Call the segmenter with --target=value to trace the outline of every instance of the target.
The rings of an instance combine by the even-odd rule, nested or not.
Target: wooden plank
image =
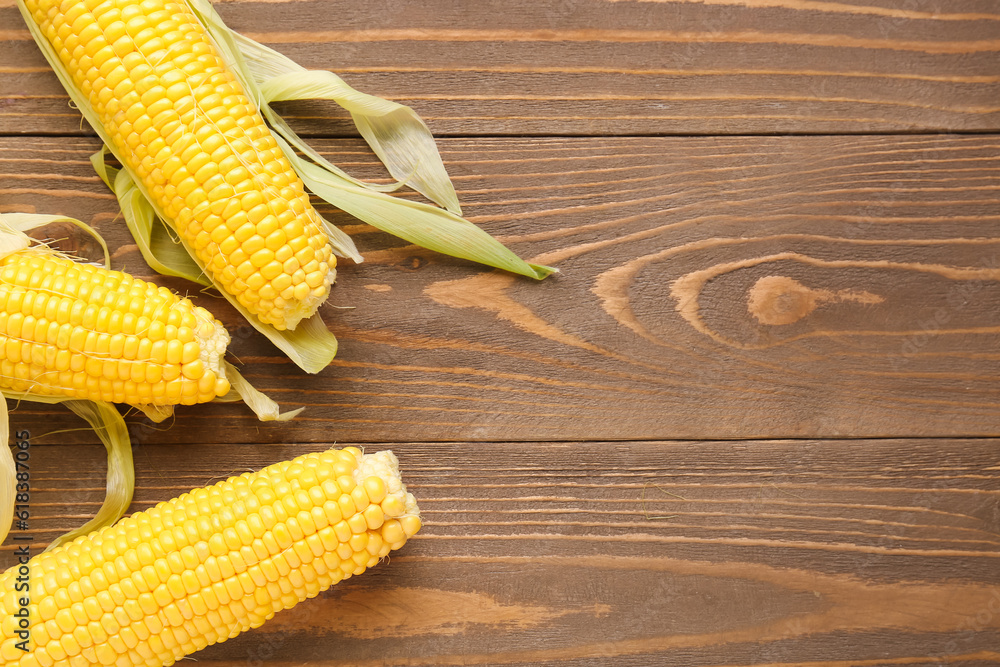
[[[343,344],[331,368],[308,377],[284,359],[219,298],[194,297],[219,315],[235,337],[230,350],[245,364],[245,375],[288,407],[307,406],[307,411],[287,425],[257,424],[238,403],[180,409],[176,426],[159,431],[134,416],[134,437],[143,442],[200,442],[206,432],[225,442],[520,440],[996,435],[1000,421],[997,381],[1000,370],[1000,239],[996,234],[1000,157],[995,136],[612,139],[454,139],[441,144],[468,216],[528,258],[557,265],[563,273],[538,284],[416,249],[327,209],[325,213],[353,234],[367,260],[358,266],[344,261],[324,317]],[[119,220],[115,203],[86,160],[97,144],[90,139],[5,139],[0,144],[0,209],[75,214],[106,233],[114,250],[114,266],[149,274]],[[13,423],[33,430],[77,426],[62,408],[24,403],[16,411]],[[362,176],[379,174],[371,158],[355,140],[323,141],[330,157]],[[182,280],[162,282],[198,294]]]
[[[867,665],[998,665],[1000,640],[1000,440],[936,439],[932,440],[568,443],[394,443],[408,486],[420,502],[426,527],[390,561],[278,616],[262,628],[198,654],[199,664],[223,667],[426,665]],[[319,449],[322,445],[142,445],[136,449],[136,511],[225,476]],[[95,511],[103,486],[102,447],[48,445],[31,448],[33,530],[40,543]],[[13,559],[9,546],[0,553],[0,563]]]
[[[588,0],[485,0],[473,3],[445,0],[401,4],[382,0],[347,5],[329,0],[254,2],[218,2],[219,11],[233,27],[278,48],[307,67],[336,70],[358,88],[417,108],[438,135],[552,134],[571,135],[915,132],[920,131],[995,131],[1000,129],[1000,81],[996,66],[1000,44],[1000,13],[992,0],[926,0],[906,3],[779,0],[658,0],[649,2]],[[13,0],[0,0],[0,134],[81,134],[80,120],[23,27]],[[355,135],[346,115],[330,104],[305,104],[286,107],[303,132],[321,136]]]

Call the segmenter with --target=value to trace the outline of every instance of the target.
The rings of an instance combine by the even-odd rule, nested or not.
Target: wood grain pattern
[[[565,667],[933,667],[1000,666],[1000,79],[1000,11],[995,0],[516,0],[333,3],[328,0],[216,0],[229,23],[313,68],[330,68],[361,89],[414,106],[438,137],[467,216],[527,258],[557,265],[563,273],[538,284],[413,248],[326,207],[322,211],[354,236],[367,261],[343,264],[324,317],[342,343],[337,360],[321,374],[306,378],[222,301],[179,280],[156,278],[216,312],[233,334],[232,350],[247,377],[287,407],[308,409],[288,424],[260,424],[240,404],[185,407],[165,426],[128,415],[137,470],[134,511],[223,477],[337,443],[395,450],[426,521],[424,530],[391,560],[248,633],[195,656],[208,667],[354,667],[482,665]],[[62,212],[92,223],[110,240],[115,267],[151,277],[88,159],[98,146],[23,29],[13,0],[0,0],[0,211]],[[91,517],[104,497],[104,448],[67,410],[23,402],[11,412],[11,427],[32,432],[32,532],[36,547]],[[342,111],[328,104],[294,103],[282,108],[334,161],[361,177],[385,178]],[[97,248],[66,227],[46,230],[68,251],[97,258]],[[0,548],[0,567],[14,559],[10,543]]]
[[[1000,78],[996,66],[1000,44],[1000,11],[991,0],[917,0],[902,3],[805,0],[659,0],[655,1],[555,0],[488,0],[472,3],[448,0],[401,4],[384,0],[351,4],[316,1],[219,2],[219,12],[235,28],[276,47],[307,67],[333,69],[361,90],[395,99],[418,110],[438,135],[572,135],[915,132],[1000,130]],[[82,134],[80,119],[30,39],[12,0],[0,0],[0,134]],[[330,104],[297,104],[284,107],[305,133],[321,136],[355,135],[346,115]]]
[[[281,428],[256,423],[239,404],[179,409],[177,426],[160,432],[134,417],[136,437],[149,442],[202,442],[206,428],[224,442],[519,440],[997,435],[1000,414],[997,392],[1000,329],[1000,238],[996,234],[1000,155],[995,137],[637,138],[633,139],[457,139],[443,142],[444,155],[470,218],[536,261],[556,264],[563,274],[538,284],[418,250],[332,211],[326,212],[354,235],[367,259],[361,265],[344,264],[324,317],[343,345],[331,369],[305,378],[218,298],[198,296],[234,333],[233,350],[250,378],[288,407],[307,405],[304,415]],[[116,203],[87,163],[93,140],[4,140],[0,145],[0,209],[76,214],[111,238],[115,265],[149,275],[116,214]],[[369,155],[356,141],[324,141],[332,159],[363,175],[378,175]],[[60,408],[23,404],[14,423],[74,425]],[[183,281],[162,281],[178,289],[191,290]]]
[[[854,441],[470,443],[394,443],[408,486],[419,499],[426,522],[424,530],[389,562],[277,617],[259,630],[197,654],[198,663],[212,666],[541,665],[1000,665],[1000,440],[935,439]],[[225,475],[322,448],[318,445],[141,445],[136,449],[138,510]],[[38,544],[95,511],[103,484],[102,448],[60,446],[32,435],[33,501]]]

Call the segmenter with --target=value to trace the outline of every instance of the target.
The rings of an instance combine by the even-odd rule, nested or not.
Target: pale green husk
[[[159,223],[153,207],[138,188],[127,170],[120,170],[107,165],[105,159],[108,151],[106,147],[91,156],[92,165],[105,184],[115,193],[121,206],[123,217],[144,259],[151,268],[161,274],[181,277],[205,286],[211,286],[211,282],[174,235],[164,225]]]
[[[239,394],[241,398],[257,415],[261,421],[288,421],[303,411],[305,407],[284,413],[279,412],[278,404],[255,388],[239,373],[237,369],[227,362],[223,362],[226,370],[226,376],[235,392]]]
[[[9,444],[9,436],[10,432],[6,400],[1,400],[0,407],[0,542],[6,539],[13,522],[13,518],[16,495],[16,465]]]
[[[332,72],[307,70],[275,51],[227,28],[208,0],[186,0],[275,132],[284,152],[312,192],[329,203],[382,230],[429,249],[541,280],[556,269],[526,263],[494,238],[460,216],[461,209],[431,133],[416,113],[408,107],[354,90]],[[30,16],[22,0],[16,0],[30,32],[76,106],[105,143],[106,148],[93,157],[94,167],[118,198],[127,224],[144,258],[154,270],[208,284],[209,279],[186,245],[168,229],[170,222],[152,203],[136,175],[110,168],[103,161],[107,151],[124,163],[96,114]],[[379,185],[356,179],[328,161],[301,139],[271,107],[270,102],[303,99],[330,99],[349,111],[357,128],[397,182],[389,185]],[[336,351],[336,341],[317,315],[298,325],[311,333],[299,336],[262,323],[220,288],[222,292],[247,320],[308,373],[316,373],[330,363]],[[358,262],[363,260],[351,238],[326,220],[323,224],[335,253]],[[386,193],[406,184],[443,208],[392,197]]]
[[[1,391],[3,399],[0,404],[0,441],[3,450],[0,486],[0,541],[4,540],[12,523],[15,493],[16,474],[9,444],[9,429],[7,400],[17,403],[23,400],[51,404],[62,403],[88,423],[105,445],[108,453],[108,467],[105,500],[95,516],[83,525],[55,539],[47,548],[51,549],[78,536],[112,524],[120,518],[131,502],[134,486],[134,471],[131,446],[126,424],[114,405],[104,402],[35,395],[28,393]]]
[[[554,273],[554,268],[526,263],[491,236],[463,218],[456,194],[429,129],[411,108],[354,90],[333,72],[308,70],[277,52],[228,28],[208,0],[185,0],[194,11],[273,129],[285,154],[310,191],[322,199],[377,228],[432,250],[538,279]],[[298,136],[268,103],[309,99],[331,100],[350,112],[356,127],[398,183],[385,188],[354,178],[328,161]],[[443,209],[383,194],[405,184],[444,207]],[[299,158],[297,152],[310,159]]]
[[[0,418],[0,543],[4,540],[12,523],[15,501],[16,469],[9,445],[9,427],[6,401],[29,401],[48,404],[61,403],[88,422],[108,449],[108,464],[106,496],[96,516],[80,527],[58,538],[50,545],[50,549],[81,535],[114,523],[125,511],[131,502],[134,485],[134,472],[130,439],[124,420],[116,407],[111,403],[37,394],[30,392],[0,391]],[[0,215],[0,257],[29,248],[32,242],[25,232],[57,222],[70,223],[86,231],[98,240],[104,250],[106,264],[109,260],[108,249],[102,237],[89,226],[75,219],[56,215],[10,213]],[[227,377],[231,383],[233,396],[224,400],[243,400],[262,421],[291,419],[304,408],[281,414],[277,403],[251,386],[230,363],[224,361]],[[153,421],[160,422],[173,414],[173,406],[135,405]],[[57,252],[43,247],[46,252]]]
[[[130,504],[134,487],[134,470],[130,440],[126,425],[115,406],[109,403],[81,400],[67,400],[63,404],[83,419],[87,421],[107,448],[108,454],[108,468],[105,499],[97,514],[87,523],[57,538],[49,547],[50,549],[74,538],[113,523],[124,514]]]

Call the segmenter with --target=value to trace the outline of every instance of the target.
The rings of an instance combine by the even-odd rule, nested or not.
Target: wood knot
[[[417,271],[427,265],[427,260],[418,256],[410,256],[398,264],[398,266],[407,271]]]
[[[793,323],[813,312],[819,302],[817,293],[796,280],[785,276],[766,276],[759,279],[749,290],[748,311],[760,322],[767,325],[785,325]]]
[[[792,324],[809,315],[822,303],[849,301],[867,304],[875,304],[883,301],[883,297],[863,291],[845,290],[834,291],[811,288],[792,278],[785,276],[763,276],[750,288],[748,296],[748,311],[762,324],[775,326]]]

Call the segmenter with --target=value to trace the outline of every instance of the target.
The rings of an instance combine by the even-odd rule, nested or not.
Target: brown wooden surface
[[[233,667],[264,658],[264,665],[502,665],[993,664],[1000,660],[1000,589],[996,576],[1000,554],[996,440],[927,440],[701,442],[393,443],[427,520],[427,528],[385,564],[279,616],[260,630],[201,652],[198,664]],[[138,445],[136,510],[224,476],[318,449],[315,445],[236,446],[219,443],[204,445]],[[42,446],[52,440],[33,436],[35,522],[40,539],[77,524],[100,503],[103,478],[101,447]]]
[[[999,435],[1000,421],[996,384],[1000,371],[1000,214],[1000,145],[994,136],[822,137],[765,138],[445,139],[441,143],[468,216],[527,256],[558,265],[563,273],[539,284],[410,248],[330,210],[331,216],[353,232],[367,260],[358,266],[345,263],[324,316],[343,343],[337,361],[320,375],[306,378],[217,298],[198,297],[237,334],[232,349],[251,378],[288,407],[309,406],[302,417],[278,429],[263,427],[239,404],[181,409],[181,428],[144,434],[153,442],[199,442],[224,414],[227,441],[535,440],[855,436]],[[0,139],[0,172],[11,175],[0,189],[4,207],[75,214],[99,228],[115,248],[115,265],[150,275],[117,214],[116,203],[87,162],[96,139]],[[358,140],[326,140],[332,158],[362,174],[378,174]],[[60,408],[26,404],[18,410],[31,415],[65,414]]]
[[[467,216],[528,258],[557,265],[563,273],[538,284],[412,248],[327,208],[322,211],[353,234],[367,261],[343,264],[324,317],[341,342],[341,353],[324,373],[306,378],[220,301],[178,280],[161,279],[215,311],[234,335],[232,350],[249,378],[288,407],[309,408],[290,424],[257,424],[239,404],[183,408],[167,427],[129,415],[137,472],[136,510],[230,474],[338,443],[395,450],[427,520],[423,531],[392,560],[197,658],[212,667],[332,665],[810,665],[1000,665],[1000,201],[1000,10],[994,1],[750,0],[355,3],[234,1],[217,5],[231,24],[314,67],[330,67],[358,87],[414,106],[435,130]],[[94,224],[112,244],[115,267],[150,276],[87,158],[97,147],[22,27],[12,0],[0,0],[0,211],[64,212]],[[86,520],[100,503],[105,475],[102,446],[81,427],[64,409],[24,403],[11,413],[12,426],[32,432],[34,534],[39,544]],[[373,157],[331,105],[295,104],[284,108],[335,162],[362,176],[381,177]]]
[[[672,0],[429,0],[425,2],[238,1],[219,2],[219,11],[233,27],[281,50],[307,67],[333,69],[361,89],[414,106],[438,135],[687,134],[940,131],[988,131],[1000,129],[1000,9],[994,0]],[[0,0],[0,133],[81,133],[78,117],[21,24],[13,0]],[[304,131],[325,136],[354,134],[345,116],[324,105],[301,105],[291,109]]]

